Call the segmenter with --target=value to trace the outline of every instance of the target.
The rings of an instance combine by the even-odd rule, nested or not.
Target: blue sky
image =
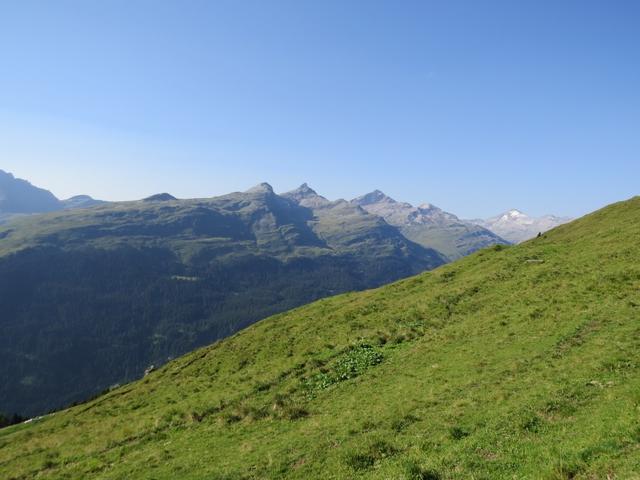
[[[640,193],[640,2],[615,0],[429,1],[240,1],[151,0],[39,1],[0,2],[0,167],[49,189],[61,197],[84,193],[109,200],[138,198],[164,190],[180,197],[211,196],[244,189],[265,180],[281,192],[306,182],[328,198],[350,198],[377,188],[402,201],[433,203],[464,217],[489,216],[514,206],[532,214],[580,215],[608,203]]]

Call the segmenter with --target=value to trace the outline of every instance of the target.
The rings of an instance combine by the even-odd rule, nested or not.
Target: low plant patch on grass
[[[325,370],[312,376],[304,381],[303,384],[308,396],[313,396],[317,391],[325,389],[337,383],[355,378],[363,373],[368,369],[379,364],[383,361],[384,356],[381,350],[368,344],[362,344],[348,348],[342,355],[341,353]]]

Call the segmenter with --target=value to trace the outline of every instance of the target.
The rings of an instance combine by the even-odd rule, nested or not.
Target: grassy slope
[[[326,299],[255,324],[231,338],[182,357],[136,383],[129,384],[91,402],[28,424],[0,430],[0,478],[381,478],[640,478],[640,449],[640,197],[607,208],[517,247],[485,250],[434,271],[378,289]],[[384,358],[379,364],[367,361],[372,350]],[[347,371],[352,379],[337,381],[337,374]],[[374,349],[356,347],[365,342]]]

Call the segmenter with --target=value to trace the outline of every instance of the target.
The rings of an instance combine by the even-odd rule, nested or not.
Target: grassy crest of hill
[[[87,209],[66,211],[24,218],[0,227],[0,395],[0,411],[32,416],[88,398],[111,386],[141,377],[145,369],[229,335],[259,319],[329,295],[377,286],[443,264],[443,258],[436,252],[412,243],[381,219],[345,202],[328,205],[317,213],[273,193],[267,184],[248,191],[205,200],[176,200],[166,195],[139,202],[114,203]]]
[[[638,478],[640,460],[640,198],[635,197],[558,228],[539,238],[515,247],[493,247],[433,271],[374,290],[335,296],[264,320],[227,339],[177,359],[142,380],[118,388],[90,402],[26,424],[0,430],[0,477],[9,479],[36,478],[170,478],[245,479],[262,478],[549,479]]]

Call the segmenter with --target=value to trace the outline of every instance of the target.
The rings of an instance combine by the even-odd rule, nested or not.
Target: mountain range
[[[475,224],[461,220],[453,214],[446,212],[431,204],[425,204],[415,207],[408,203],[396,201],[378,190],[352,200],[351,202],[360,206],[368,212],[382,217],[390,224],[396,226],[409,239],[424,246],[438,250],[450,261],[472,253],[477,250],[491,245],[509,243],[491,231]]]
[[[434,248],[450,260],[454,260],[486,246],[496,243],[518,243],[531,238],[554,227],[571,220],[571,218],[548,215],[537,218],[533,218],[517,210],[513,209],[497,216],[485,219],[462,220],[452,213],[446,212],[433,205],[426,203],[416,207],[404,202],[399,202],[389,197],[378,189],[351,201],[369,212],[381,216],[390,224],[400,228],[404,235],[408,238],[429,248]],[[47,190],[31,185],[28,181],[16,178],[11,174],[0,169],[0,224],[18,215],[52,212],[65,209],[86,208],[106,203],[86,195],[78,195],[65,200],[60,200]],[[291,199],[300,201],[306,206],[318,207],[330,201],[319,195],[306,184],[287,194]],[[144,200],[177,199],[166,192],[152,196]]]
[[[540,217],[531,217],[524,213],[516,209],[512,209],[499,215],[483,220],[481,219],[469,220],[470,223],[474,223],[491,231],[508,241],[514,243],[520,243],[536,236],[560,225],[568,222],[573,219],[569,217],[559,217],[552,215],[547,215]]]
[[[640,197],[609,206],[517,246],[495,245],[437,269],[372,290],[337,295],[263,320],[224,340],[192,352],[148,373],[144,379],[118,387],[85,404],[0,430],[0,478],[74,478],[297,479],[322,478],[421,479],[633,479],[640,470],[640,420],[638,409],[640,386],[640,242]],[[229,212],[271,195],[260,190],[219,199]],[[346,209],[363,220],[370,218],[349,202],[340,202],[331,208]],[[256,225],[266,236],[277,235],[261,215]],[[112,220],[107,229],[119,232],[116,213],[96,208]],[[119,207],[151,216],[138,204]],[[296,237],[296,226],[290,226],[284,238]],[[172,201],[155,208],[178,208]]]

